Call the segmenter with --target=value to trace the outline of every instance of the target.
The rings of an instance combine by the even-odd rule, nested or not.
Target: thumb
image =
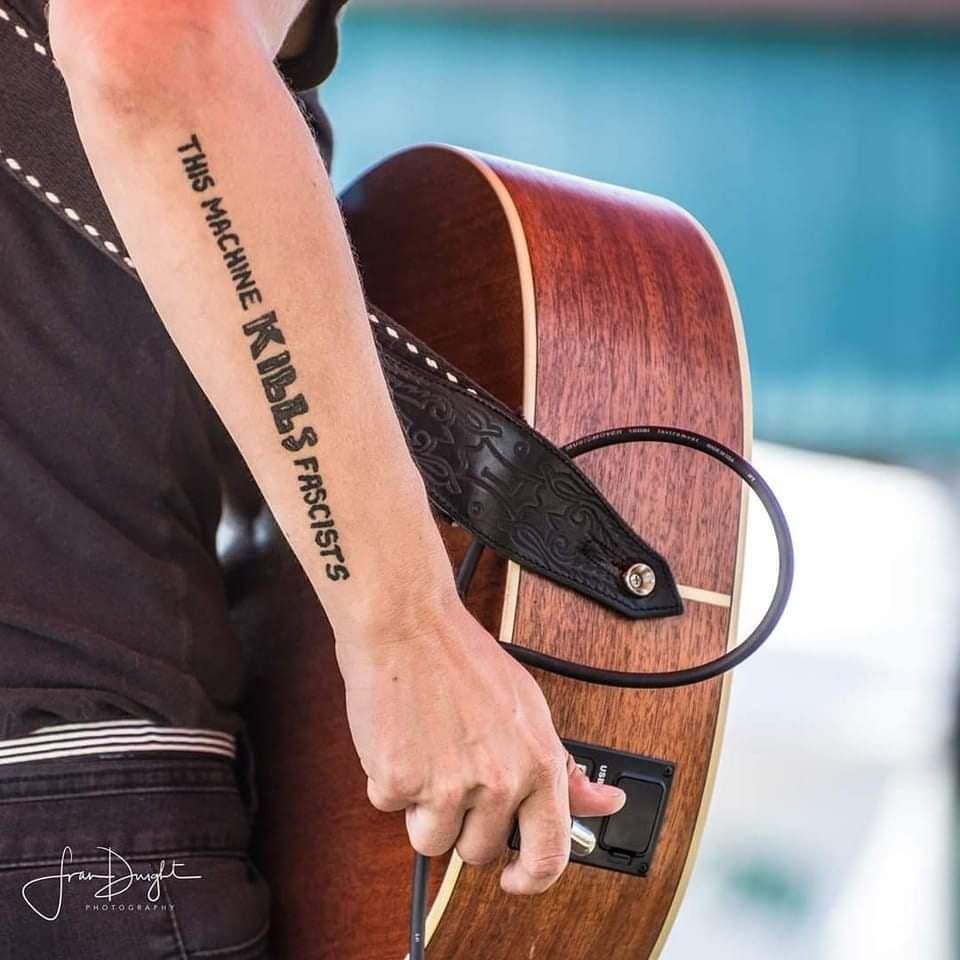
[[[571,815],[575,817],[585,817],[608,816],[620,810],[625,803],[626,795],[620,788],[604,784],[593,783],[575,763],[570,763],[571,768],[568,774],[570,807]]]

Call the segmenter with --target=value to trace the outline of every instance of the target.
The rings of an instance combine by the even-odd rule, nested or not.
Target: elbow
[[[49,32],[51,51],[73,97],[92,91],[104,101],[120,106],[141,103],[140,94],[148,91],[150,96],[159,99],[167,88],[178,88],[181,77],[196,83],[217,59],[222,60],[224,52],[239,43],[260,43],[241,0],[142,0],[136,4],[125,0],[51,0],[49,7]]]

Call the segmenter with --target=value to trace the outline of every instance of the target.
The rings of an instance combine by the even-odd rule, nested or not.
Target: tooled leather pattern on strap
[[[370,315],[384,373],[411,452],[424,479],[429,496],[436,507],[496,551],[633,619],[682,613],[682,603],[666,560],[636,535],[573,461],[524,421],[381,311],[374,310]],[[648,564],[656,574],[656,587],[643,598],[626,591],[621,573],[636,561]]]
[[[667,562],[635,534],[572,460],[497,400],[385,315],[373,312],[371,320],[385,376],[410,449],[435,507],[496,551],[633,619],[682,613],[683,606]],[[22,81],[10,94],[17,108],[0,110],[0,164],[126,273],[140,279],[113,225],[78,138],[63,80],[52,63],[47,46],[0,6],[0,52],[6,60],[4,74]],[[625,590],[621,571],[637,561],[651,566],[657,578],[653,592],[642,598]]]

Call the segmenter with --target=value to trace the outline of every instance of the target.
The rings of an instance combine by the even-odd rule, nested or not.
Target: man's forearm
[[[355,267],[331,186],[311,135],[257,31],[245,20],[217,13],[200,23],[182,15],[137,22],[135,13],[107,26],[82,55],[59,55],[86,155],[147,291],[172,338],[234,438],[337,631],[363,623],[385,623],[429,598],[445,602],[453,593],[451,574],[421,481],[408,452],[379,367]]]
[[[555,731],[547,704],[533,677],[506,653],[457,599],[452,573],[382,377],[349,245],[327,177],[306,125],[271,63],[279,30],[271,17],[290,8],[285,0],[52,0],[50,41],[67,79],[78,128],[100,186],[162,320],[235,439],[333,622],[350,729],[367,781],[367,796],[379,810],[405,811],[408,836],[417,852],[435,856],[455,846],[467,863],[488,863],[503,853],[516,815],[521,833],[520,854],[500,875],[504,889],[517,893],[542,892],[558,878],[569,858],[570,816],[608,816],[625,802],[622,790],[590,782],[573,764]]]

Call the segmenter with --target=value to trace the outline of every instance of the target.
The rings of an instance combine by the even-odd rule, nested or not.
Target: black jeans
[[[6,960],[189,960],[266,960],[270,892],[248,856],[252,815],[231,761],[214,757],[143,754],[116,758],[75,758],[0,766],[0,956]]]

